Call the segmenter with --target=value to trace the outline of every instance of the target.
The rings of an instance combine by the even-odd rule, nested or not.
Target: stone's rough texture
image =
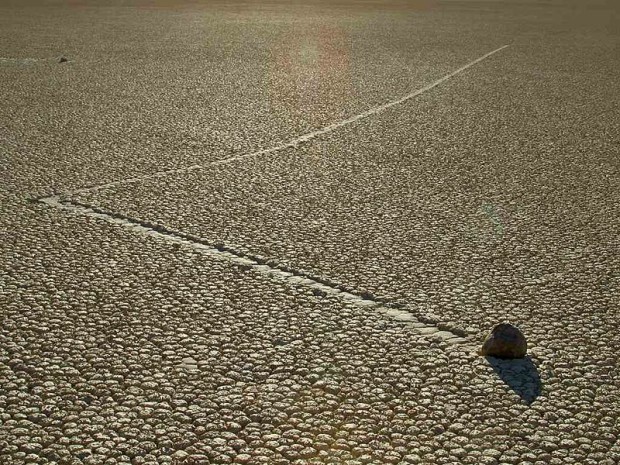
[[[59,63],[63,63],[68,62],[68,59],[65,57],[63,56],[59,58]]]
[[[480,351],[480,355],[487,356],[491,356],[501,358],[523,358],[527,352],[527,342],[522,332],[516,327],[510,324],[503,323],[495,326],[485,341]]]

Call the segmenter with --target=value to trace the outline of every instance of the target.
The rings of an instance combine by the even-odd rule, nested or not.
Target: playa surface
[[[612,465],[620,462],[620,106],[620,7],[616,1],[401,0],[375,1],[76,1],[10,0],[0,4],[0,458],[1,464],[401,464],[557,464]],[[483,358],[476,351],[495,323],[515,323],[528,338],[528,357],[518,360]]]

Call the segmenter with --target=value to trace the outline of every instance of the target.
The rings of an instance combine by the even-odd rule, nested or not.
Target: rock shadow
[[[521,359],[502,359],[494,357],[486,356],[487,360],[499,377],[526,403],[530,404],[541,394],[542,388],[542,382],[537,368],[529,355]]]

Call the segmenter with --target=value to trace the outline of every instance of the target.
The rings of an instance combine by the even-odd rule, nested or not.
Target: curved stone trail
[[[387,316],[413,329],[413,332],[448,342],[450,344],[461,344],[467,342],[465,330],[444,325],[424,315],[413,315],[411,311],[401,310],[402,306],[374,296],[361,295],[345,290],[343,285],[271,262],[266,263],[265,259],[242,252],[233,246],[215,246],[189,234],[171,230],[139,220],[128,218],[118,214],[63,200],[55,196],[40,199],[40,202],[54,208],[62,209],[74,214],[91,217],[124,227],[138,233],[169,242],[190,247],[217,259],[222,260],[266,274],[280,281],[284,281],[294,285],[307,286],[319,295],[334,295],[360,307],[371,307],[379,313]]]

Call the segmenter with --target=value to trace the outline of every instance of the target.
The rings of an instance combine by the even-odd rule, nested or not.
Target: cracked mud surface
[[[611,2],[594,2],[585,9],[577,2],[361,2],[278,4],[147,2],[81,2],[71,7],[31,0],[0,6],[0,177],[0,462],[4,464],[287,464],[326,463],[614,464],[620,460],[620,377],[617,354],[620,297],[618,67],[617,7]],[[477,357],[471,345],[452,345],[367,307],[176,242],[28,200],[268,148],[416,90],[493,49],[509,42],[510,48],[414,100],[294,148],[224,165],[64,197],[243,250],[373,295],[389,298],[414,313],[425,313],[469,329],[479,342],[499,319],[517,323],[529,339],[531,357],[513,362]]]

